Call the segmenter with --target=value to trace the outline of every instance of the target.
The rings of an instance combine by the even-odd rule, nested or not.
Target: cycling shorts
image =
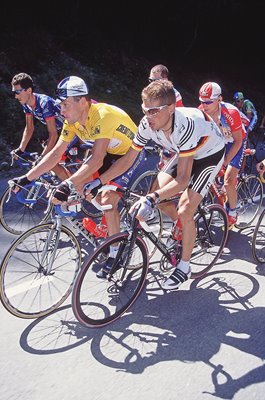
[[[229,165],[238,169],[238,171],[241,167],[243,161],[244,151],[246,147],[247,140],[246,136],[242,141],[242,145],[237,153],[234,157],[230,162]],[[227,143],[226,146],[226,154],[228,153],[233,144],[234,143]]]
[[[136,159],[131,167],[125,172],[119,176],[113,179],[112,182],[116,185],[120,187],[131,187],[136,178],[146,171],[150,171],[150,166],[148,162],[147,161],[147,156],[146,151],[144,148],[143,150],[139,152]]]
[[[190,183],[188,187],[198,193],[202,195],[203,197],[207,194],[210,187],[223,164],[224,158],[224,148],[218,152],[207,157],[199,159],[193,160],[193,165],[191,175]],[[166,173],[172,177],[176,179],[177,173],[178,154],[170,159],[162,170],[162,172]]]

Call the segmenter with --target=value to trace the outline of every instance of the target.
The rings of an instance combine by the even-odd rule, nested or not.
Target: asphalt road
[[[146,289],[129,312],[113,324],[101,329],[88,329],[81,326],[73,316],[70,297],[58,310],[42,319],[25,320],[14,317],[0,305],[1,334],[0,348],[1,400],[53,400],[114,399],[118,400],[161,399],[173,400],[178,399],[208,400],[213,399],[264,400],[265,383],[265,265],[255,265],[251,253],[251,242],[253,227],[240,232],[231,230],[223,258],[207,276],[200,280],[187,282],[177,291],[165,294],[158,288],[153,274],[149,275]],[[14,238],[0,227],[0,260]],[[5,180],[1,180],[0,193],[5,185]],[[153,261],[160,260],[157,252]]]

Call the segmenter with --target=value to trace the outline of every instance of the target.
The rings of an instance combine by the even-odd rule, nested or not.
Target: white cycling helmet
[[[211,100],[217,100],[221,94],[222,93],[221,88],[216,82],[207,82],[200,88],[199,93],[199,99],[200,101]]]
[[[56,98],[57,98],[56,102],[57,104],[63,101],[67,98],[73,96],[79,96],[86,95],[90,92],[84,80],[76,76],[70,76],[65,78],[58,84],[56,91]]]

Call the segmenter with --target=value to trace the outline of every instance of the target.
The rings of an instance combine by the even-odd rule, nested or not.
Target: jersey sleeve
[[[132,142],[132,143],[131,147],[135,150],[137,151],[141,151],[152,137],[151,134],[151,132],[147,121],[145,117],[141,120],[141,121],[139,125],[138,130]]]
[[[43,96],[41,99],[40,104],[43,114],[43,118],[46,120],[57,117],[56,116],[56,112],[53,101],[49,96]]]

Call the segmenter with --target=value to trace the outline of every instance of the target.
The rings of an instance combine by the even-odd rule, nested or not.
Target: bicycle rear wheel
[[[254,260],[258,263],[265,263],[265,209],[264,209],[261,214],[255,227],[252,240],[252,253]]]
[[[135,301],[143,288],[148,270],[148,261],[146,245],[142,238],[138,235],[132,243],[130,235],[125,232],[112,236],[97,248],[80,270],[76,278],[72,294],[72,307],[75,316],[80,323],[88,327],[102,327],[114,321],[124,314]],[[100,263],[102,256],[109,252],[109,247],[114,244],[119,246],[119,250],[109,275],[106,279],[101,279],[96,276],[96,272],[103,266]]]
[[[10,192],[9,187],[5,190],[0,201],[0,224],[9,232],[16,235],[19,235],[31,228],[48,220],[52,211],[52,204],[48,210],[47,209],[48,204],[47,191],[44,187],[33,186],[21,189],[21,193],[17,194]],[[35,198],[35,203],[29,204],[24,204],[18,200],[18,196],[27,199],[31,190],[30,198]]]
[[[0,275],[0,298],[5,308],[12,314],[21,318],[35,318],[43,316],[47,314],[55,309],[64,302],[71,292],[74,279],[81,264],[81,251],[80,246],[73,232],[63,225],[60,231],[54,229],[52,223],[43,224],[29,230],[19,237],[12,245],[5,256],[1,266]],[[47,269],[51,264],[51,270]]]
[[[196,229],[197,233],[195,244],[190,260],[191,272],[191,278],[195,279],[200,277],[207,273],[216,263],[220,257],[224,248],[228,234],[228,221],[226,212],[223,207],[218,204],[212,204],[205,207],[202,206],[195,218]]]
[[[258,176],[252,174],[241,177],[237,187],[238,201],[237,205],[238,213],[237,223],[236,221],[235,227],[240,230],[250,226],[256,217],[261,207],[263,199],[263,185]]]

